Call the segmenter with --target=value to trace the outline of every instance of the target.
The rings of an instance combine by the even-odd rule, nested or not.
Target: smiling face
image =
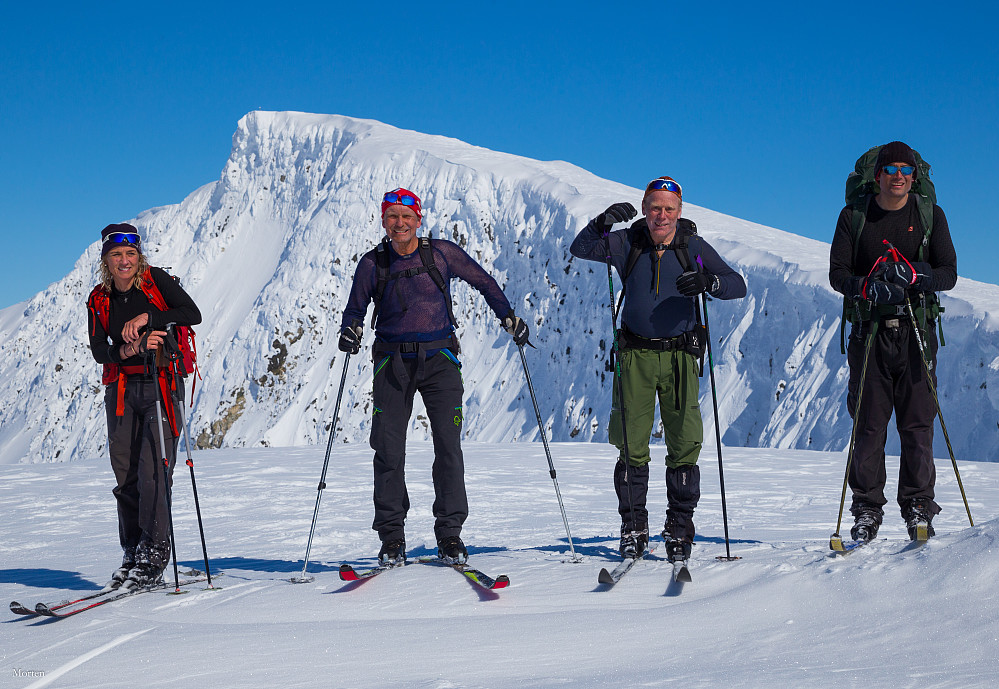
[[[103,259],[111,275],[116,287],[121,291],[127,291],[131,288],[138,273],[140,262],[140,255],[137,249],[131,246],[121,246],[110,250]]]
[[[668,244],[672,239],[676,230],[676,224],[682,212],[682,203],[680,198],[672,192],[661,190],[657,190],[648,194],[642,202],[642,210],[645,215],[650,235],[655,244]]]
[[[421,225],[421,221],[418,215],[410,208],[401,204],[396,204],[388,207],[383,214],[382,225],[396,252],[403,256],[409,254],[417,249],[418,243],[416,232]]]
[[[913,183],[914,174],[904,175],[901,169],[897,170],[895,174],[890,175],[882,169],[877,172],[876,177],[880,190],[877,199],[879,205],[886,210],[897,210],[905,205]],[[890,164],[900,168],[911,164],[906,162],[896,162]]]

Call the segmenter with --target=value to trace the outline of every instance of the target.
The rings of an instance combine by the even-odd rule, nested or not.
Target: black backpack
[[[859,240],[866,223],[867,209],[872,198],[881,191],[876,180],[878,155],[883,145],[871,148],[856,161],[854,170],[846,177],[845,202],[852,207],[853,249],[853,260],[855,264],[859,246]],[[930,178],[930,165],[913,149],[917,169],[910,193],[915,195],[918,215],[924,234],[917,253],[917,261],[925,261],[925,254],[933,228],[933,208],[936,203],[935,188]],[[870,301],[856,300],[844,295],[841,325],[841,350],[845,355],[845,325],[848,321],[855,325],[872,317],[872,309],[877,309]],[[927,297],[926,305],[916,310],[925,325],[926,318],[936,319],[943,310],[935,293]],[[945,344],[941,325],[939,337],[941,347]]]
[[[370,326],[374,328],[378,317],[385,289],[388,281],[403,278],[409,278],[424,273],[428,273],[444,296],[452,328],[457,329],[457,322],[454,316],[451,299],[444,278],[433,260],[432,247],[432,240],[428,237],[420,237],[418,249],[422,264],[418,267],[389,274],[389,255],[388,248],[389,238],[385,237],[375,249],[375,258],[377,283],[373,299],[374,305]]]
[[[696,269],[690,259],[688,248],[689,237],[698,237],[696,223],[686,218],[679,218],[676,227],[676,233],[671,247],[675,254],[682,270],[686,272]],[[646,227],[637,227],[633,233],[631,249],[621,278],[622,282],[622,289],[616,306],[615,313],[619,313],[623,302],[627,278],[633,270],[644,250],[650,246],[649,239]],[[699,375],[703,375],[705,346],[707,333],[702,321],[701,311],[695,309],[696,319],[695,331],[698,336],[698,350],[697,354],[700,364],[700,370]]]

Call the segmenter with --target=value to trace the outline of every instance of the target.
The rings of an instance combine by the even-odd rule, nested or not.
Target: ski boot
[[[917,499],[910,502],[905,511],[905,517],[909,538],[913,541],[925,541],[934,536],[935,532],[932,526],[932,514],[926,503]]]
[[[620,555],[624,558],[640,558],[645,554],[648,544],[648,529],[647,525],[638,525],[622,524],[619,548]]]
[[[438,556],[443,560],[449,564],[463,564],[467,562],[468,555],[467,550],[462,540],[458,535],[441,538],[438,542]]]
[[[404,539],[394,539],[383,542],[380,550],[378,554],[378,558],[380,565],[398,566],[406,563],[406,549]]]
[[[868,542],[874,540],[876,537],[883,518],[883,512],[880,508],[869,505],[856,505],[851,510],[855,517],[855,523],[851,530],[851,536],[854,540]]]

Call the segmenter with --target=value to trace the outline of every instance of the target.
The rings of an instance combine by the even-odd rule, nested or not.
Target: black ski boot
[[[620,555],[624,558],[638,558],[644,555],[647,549],[649,536],[647,524],[640,524],[636,525],[628,524],[622,524],[619,551]]]
[[[906,521],[909,536],[911,541],[925,541],[936,535],[931,523],[934,516],[929,506],[924,500],[914,499],[908,503],[903,515]]]
[[[406,564],[406,548],[404,539],[395,539],[383,542],[380,550],[378,554],[378,560],[381,565],[389,565],[394,566]]]
[[[854,540],[868,542],[874,540],[876,537],[883,518],[883,510],[879,507],[864,503],[852,505],[851,512],[855,518],[855,523],[851,530],[851,536]]]
[[[467,550],[462,540],[458,535],[441,538],[438,542],[438,556],[443,560],[451,564],[463,564],[467,562],[468,556]]]
[[[135,565],[135,547],[124,548],[124,551],[121,566],[113,572],[109,581],[104,588],[116,589],[120,587],[128,577],[129,572]]]
[[[127,577],[121,584],[120,589],[126,590],[143,588],[163,583],[163,577],[164,567],[150,564],[144,564],[140,563],[135,565],[129,572]]]
[[[694,533],[694,528],[692,516],[669,509],[667,513],[667,517],[662,534],[665,544],[666,557],[669,562],[685,561],[690,558]]]

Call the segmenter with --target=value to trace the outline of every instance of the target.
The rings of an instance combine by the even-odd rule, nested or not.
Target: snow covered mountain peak
[[[344,358],[335,348],[341,312],[358,258],[380,240],[379,199],[385,191],[402,185],[421,194],[425,211],[423,233],[457,242],[498,279],[519,314],[530,322],[537,347],[527,357],[551,440],[606,440],[611,381],[604,368],[610,334],[609,292],[605,267],[572,259],[567,248],[578,229],[613,201],[640,201],[641,191],[601,179],[569,163],[538,161],[468,145],[455,139],[402,130],[370,120],[290,112],[250,112],[239,121],[220,179],[196,190],[179,204],[151,209],[132,221],[141,231],[150,261],[176,274],[201,307],[206,321],[197,328],[201,375],[189,417],[199,447],[282,446],[323,443],[328,433]],[[739,302],[710,302],[710,312],[723,439],[729,445],[842,450],[850,434],[845,407],[846,361],[839,351],[840,298],[827,287],[828,245],[686,204],[683,212],[747,280],[749,295]],[[64,460],[105,453],[106,433],[98,369],[87,348],[84,301],[93,284],[100,243],[94,241],[67,276],[26,302],[0,311],[0,463]],[[940,349],[939,396],[958,458],[999,460],[999,287],[963,280],[944,298],[946,347]],[[453,294],[464,363],[466,436],[488,442],[537,439],[538,432],[517,351],[478,294],[457,282]],[[338,442],[365,442],[370,418],[370,359],[352,357],[337,432]],[[418,401],[411,430],[412,438],[429,438],[427,422]],[[710,418],[710,387],[704,377],[701,406]],[[940,436],[936,456],[947,456]]]

